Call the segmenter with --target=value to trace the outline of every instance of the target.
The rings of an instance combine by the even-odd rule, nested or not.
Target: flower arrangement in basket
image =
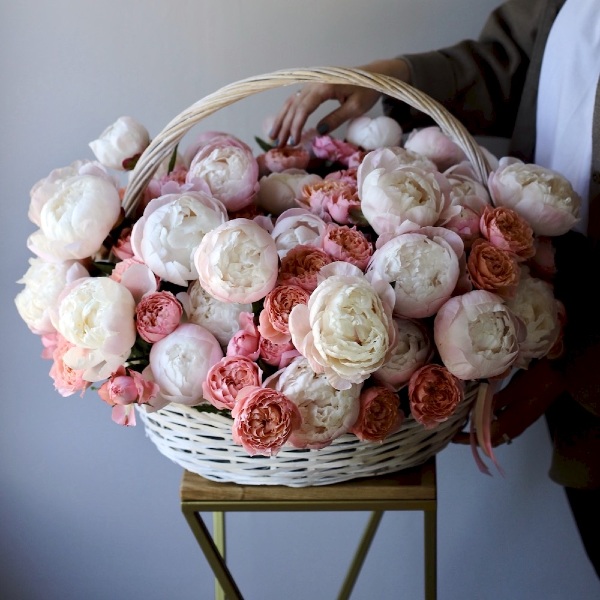
[[[559,352],[562,310],[553,293],[549,237],[565,233],[577,219],[579,202],[568,181],[556,173],[509,158],[498,159],[478,146],[455,120],[431,100],[397,80],[347,69],[311,69],[271,74],[232,84],[186,110],[152,140],[144,126],[129,117],[121,118],[90,145],[95,156],[58,169],[32,187],[29,217],[38,228],[27,240],[33,254],[15,305],[31,331],[40,335],[56,390],[65,397],[95,387],[100,398],[110,405],[114,422],[135,426],[136,409],[161,452],[191,470],[218,480],[296,485],[322,484],[414,466],[442,449],[471,416],[472,437],[493,461],[488,429],[494,383],[533,360]],[[231,133],[204,131],[183,149],[179,141],[201,118],[241,97],[278,85],[320,80],[370,86],[429,112],[438,124],[403,136],[398,124],[385,117],[356,119],[343,139],[308,132],[298,146],[279,149],[258,140],[258,151]],[[132,170],[125,186],[116,175]]]

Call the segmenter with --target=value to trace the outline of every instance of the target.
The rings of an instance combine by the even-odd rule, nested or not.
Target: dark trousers
[[[578,489],[566,487],[565,491],[584,546],[588,556],[599,578],[600,578],[600,489]]]

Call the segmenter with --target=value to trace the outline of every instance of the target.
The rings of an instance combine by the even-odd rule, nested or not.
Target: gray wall
[[[2,224],[1,359],[4,388],[0,405],[0,597],[10,600],[149,600],[211,598],[214,590],[210,572],[178,509],[178,490],[182,469],[162,456],[145,437],[143,428],[124,429],[111,422],[109,409],[92,392],[63,399],[54,391],[48,373],[50,363],[40,358],[41,345],[18,317],[13,300],[29,257],[24,241],[34,226],[26,219],[30,186],[54,168],[91,155],[86,144],[123,113],[135,116],[155,134],[183,108],[228,82],[281,68],[320,65],[353,65],[402,52],[424,50],[476,34],[497,0],[383,0],[368,3],[357,0],[254,1],[228,0],[106,0],[100,3],[81,0],[4,0],[0,4],[0,82],[0,151]],[[542,420],[512,445],[497,451],[507,477],[480,475],[466,447],[450,447],[439,456],[439,600],[589,599],[599,597],[599,585],[586,561],[561,489],[547,479],[549,439]],[[249,600],[333,598],[367,517],[363,514],[277,514],[234,515],[230,520],[230,561]],[[419,513],[387,514],[352,598],[359,599],[403,597],[412,600],[422,598],[422,521]],[[251,142],[266,116],[276,110],[287,92],[277,90],[211,117],[205,126],[226,129]]]

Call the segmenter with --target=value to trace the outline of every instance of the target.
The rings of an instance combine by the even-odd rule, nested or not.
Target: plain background
[[[92,156],[87,144],[118,117],[128,113],[144,123],[153,135],[185,107],[229,82],[278,69],[324,65],[354,66],[377,58],[438,47],[478,33],[489,11],[500,2],[492,0],[294,0],[103,0],[1,0],[0,5],[0,148],[2,231],[1,347],[2,391],[0,402],[0,597],[7,600],[201,600],[213,597],[213,577],[181,514],[177,498],[182,469],[162,456],[145,436],[142,427],[122,428],[111,422],[110,411],[93,392],[63,399],[54,391],[38,338],[31,334],[16,312],[13,298],[21,288],[16,282],[29,266],[25,240],[35,227],[26,219],[30,187],[54,168]],[[548,480],[549,440],[544,421],[540,421],[510,446],[496,451],[507,476],[484,476],[477,469],[467,447],[450,446],[438,456],[439,522],[439,600],[586,600],[600,597],[600,586],[582,550],[562,489]],[[229,561],[248,600],[325,600],[334,598],[367,518],[363,513],[234,514],[229,521]],[[422,519],[420,513],[387,513],[355,589],[352,599],[422,598]],[[230,131],[251,143],[254,135],[262,135],[262,121],[278,109],[290,89],[253,97],[215,115],[200,126]]]

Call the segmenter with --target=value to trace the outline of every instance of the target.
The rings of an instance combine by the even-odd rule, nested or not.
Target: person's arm
[[[509,0],[491,14],[478,40],[467,40],[446,49],[374,61],[358,68],[395,77],[423,91],[446,106],[474,134],[486,133],[508,136],[512,128],[540,17],[547,4],[544,0]],[[366,112],[376,104],[381,94],[367,88],[343,85],[323,84],[309,84],[287,99],[275,119],[270,134],[281,145],[298,142],[308,117],[326,100],[336,100],[340,106],[321,118],[316,127],[320,134],[332,132],[345,122]],[[424,124],[423,115],[410,109],[405,103],[384,96],[383,103],[385,112],[397,120],[406,130]]]
[[[544,0],[509,0],[492,12],[477,40],[465,40],[453,46],[435,51],[402,56],[409,64],[411,84],[426,93],[444,106],[475,135],[483,134],[510,137],[513,128],[530,59],[536,40],[538,24],[549,3]],[[385,113],[397,120],[406,129],[422,126],[426,123],[423,115],[394,99],[385,97],[383,101]]]

